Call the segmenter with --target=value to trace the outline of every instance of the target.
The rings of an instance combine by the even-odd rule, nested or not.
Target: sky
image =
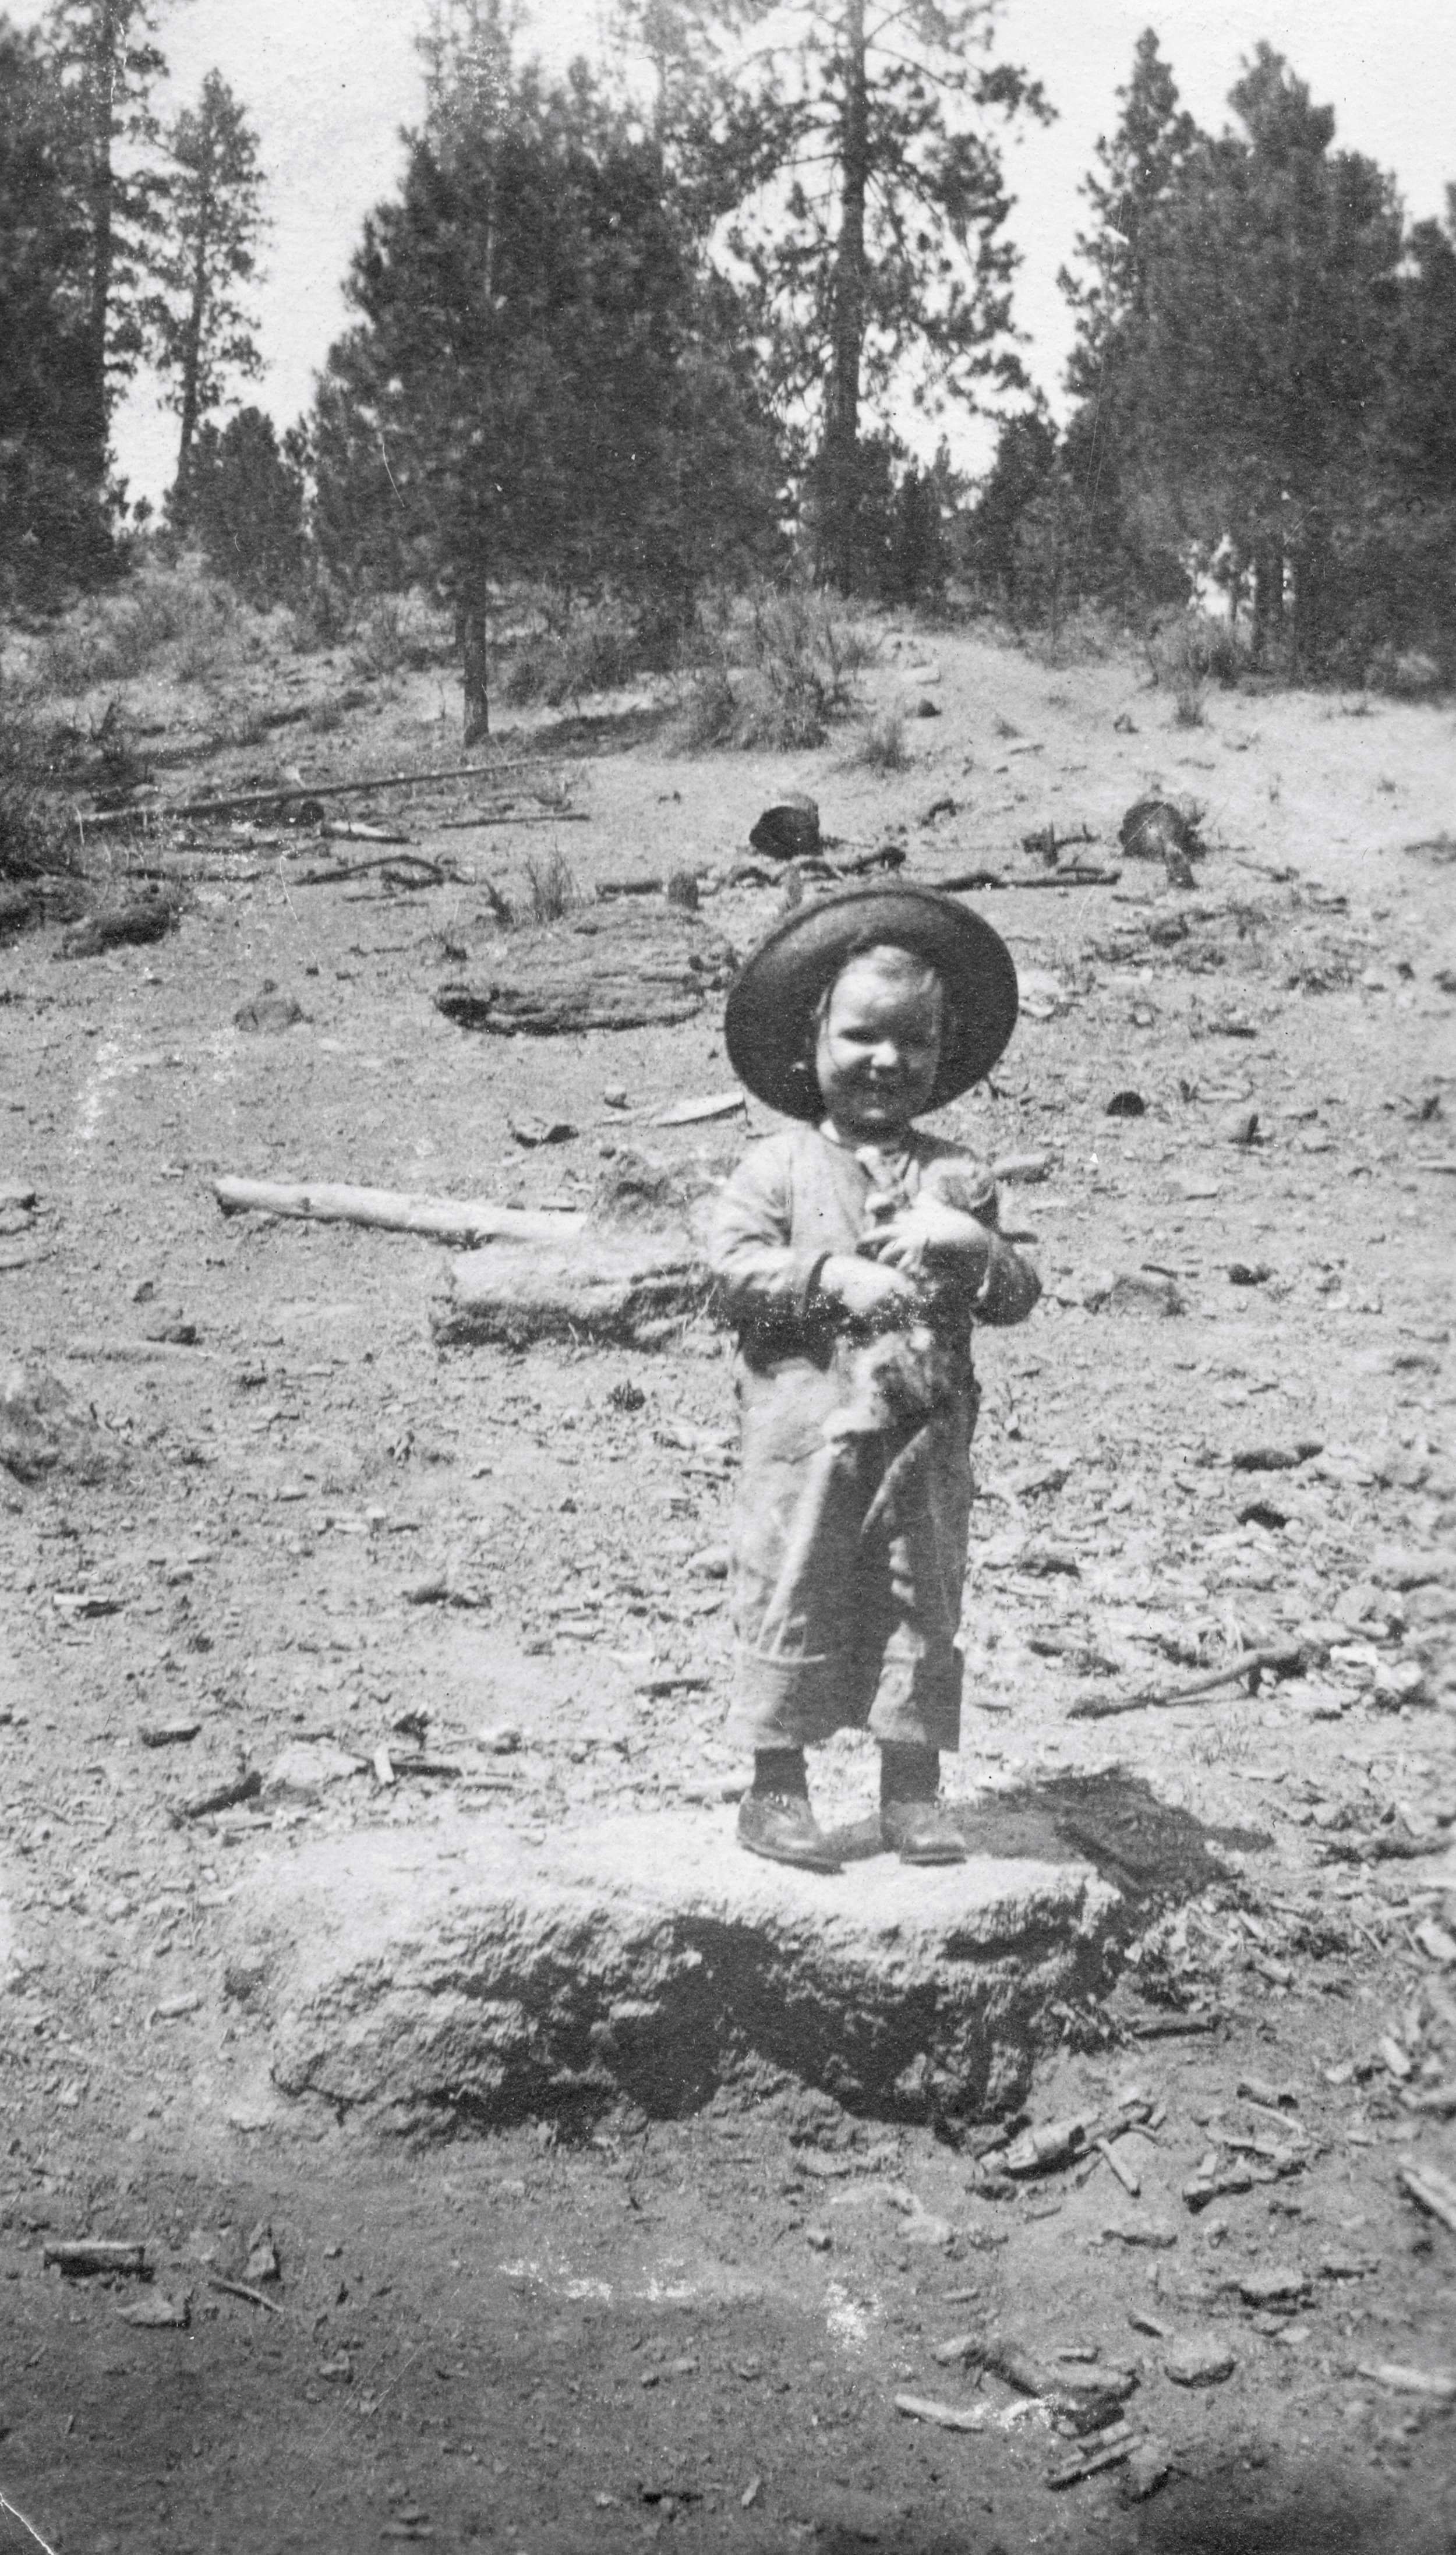
[[[1030,371],[1055,405],[1072,332],[1055,280],[1083,216],[1077,188],[1099,136],[1113,129],[1138,35],[1152,23],[1187,107],[1205,128],[1219,129],[1242,61],[1266,40],[1337,114],[1337,144],[1363,152],[1395,175],[1410,219],[1442,214],[1447,182],[1456,181],[1456,9],[1441,0],[1002,0],[999,51],[1038,76],[1059,115],[1049,130],[1030,129],[1006,148],[1007,177],[1017,199],[1009,230],[1023,256],[1014,304]],[[206,70],[217,66],[244,104],[260,138],[273,225],[256,302],[266,375],[243,391],[286,426],[309,406],[315,372],[348,318],[341,288],[366,209],[393,191],[402,169],[399,129],[419,116],[422,78],[415,44],[428,0],[177,0],[163,14],[161,41],[173,72],[163,111],[194,99]],[[155,382],[139,380],[116,416],[113,444],[132,495],[160,499],[173,474],[177,423],[159,404]],[[597,50],[601,0],[530,0],[522,46],[557,67],[574,52]],[[973,467],[989,452],[989,433],[969,435],[955,456]],[[5,14],[25,25],[41,18],[45,0],[10,0]]]

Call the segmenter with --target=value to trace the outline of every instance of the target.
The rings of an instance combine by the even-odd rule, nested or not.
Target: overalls
[[[970,1354],[971,1315],[936,1319],[944,1387],[930,1415],[876,1434],[833,1435],[835,1421],[853,1405],[864,1341],[815,1290],[824,1258],[854,1252],[867,1230],[866,1202],[888,1177],[884,1158],[857,1153],[818,1129],[797,1124],[754,1147],[724,1188],[714,1214],[708,1249],[723,1310],[740,1332],[736,1379],[742,1425],[742,1469],[732,1536],[732,1609],[738,1651],[729,1736],[747,1750],[790,1749],[821,1741],[841,1727],[866,1728],[879,1742],[953,1751],[958,1747],[962,1660],[957,1642],[972,1492],[969,1445],[979,1399]],[[912,1197],[931,1162],[954,1164],[979,1192],[981,1220],[995,1224],[995,1191],[986,1172],[955,1149],[912,1131],[892,1176]],[[1030,1271],[1002,1244],[974,1315],[977,1323],[1021,1320],[1037,1290]]]

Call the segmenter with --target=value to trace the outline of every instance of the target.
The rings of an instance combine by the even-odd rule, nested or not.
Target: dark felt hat
[[[728,996],[725,1021],[727,1050],[734,1070],[755,1096],[785,1115],[815,1122],[824,1114],[811,1062],[815,1015],[821,998],[850,959],[878,945],[896,945],[911,951],[941,976],[946,999],[939,1071],[928,1108],[938,1108],[987,1075],[1011,1038],[1019,1009],[1015,964],[1001,936],[979,914],[947,893],[899,883],[850,888],[790,911],[748,957]]]

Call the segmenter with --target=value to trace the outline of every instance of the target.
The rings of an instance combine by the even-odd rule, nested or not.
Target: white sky
[[[1153,23],[1186,105],[1204,127],[1218,129],[1241,61],[1264,38],[1337,114],[1337,143],[1364,152],[1395,173],[1411,219],[1443,212],[1446,182],[1456,180],[1456,9],[1441,0],[1002,0],[1000,52],[1038,75],[1059,112],[1058,122],[1009,145],[1006,168],[1017,202],[1010,229],[1023,255],[1015,305],[1033,378],[1055,400],[1071,332],[1054,279],[1083,216],[1077,186],[1098,137],[1117,121],[1116,88],[1128,79],[1138,34]],[[422,94],[415,39],[426,16],[426,0],[181,0],[165,14],[161,39],[173,71],[171,104],[191,101],[207,68],[216,65],[245,104],[260,137],[274,226],[258,304],[267,375],[244,393],[288,426],[309,403],[314,372],[346,317],[340,288],[365,210],[392,190],[400,172],[399,127],[416,119]],[[139,381],[115,422],[116,452],[133,494],[160,497],[172,475],[176,424],[158,405],[155,385]],[[599,0],[531,0],[521,47],[554,63],[596,46]],[[9,0],[12,21],[35,23],[45,0]],[[954,439],[968,461],[985,457],[981,437]]]

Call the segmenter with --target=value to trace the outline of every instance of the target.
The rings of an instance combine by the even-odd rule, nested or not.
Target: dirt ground
[[[101,2555],[477,2541],[528,2555],[670,2544],[1287,2555],[1455,2548],[1456,2234],[1410,2198],[1401,2170],[1456,2172],[1456,1814],[1451,1311],[1456,917],[1450,707],[1224,693],[1189,730],[1132,661],[1053,669],[970,635],[886,626],[866,704],[909,708],[910,769],[883,776],[851,763],[849,731],[800,757],[670,757],[644,700],[525,722],[501,753],[546,752],[585,823],[447,830],[478,783],[358,804],[458,866],[445,887],[299,883],[320,846],[238,829],[164,942],[67,963],[51,927],[0,950],[0,1181],[38,1200],[0,1207],[0,1339],[96,1409],[120,1460],[103,1482],[0,1480],[0,1758],[6,1776],[0,2545]],[[913,2119],[855,2121],[789,2085],[728,2087],[691,2119],[609,2114],[391,2145],[269,2087],[267,2027],[231,1953],[229,1905],[256,1860],[319,1831],[493,1821],[537,1831],[629,1804],[730,1801],[743,1772],[718,1739],[729,1653],[719,1560],[734,1466],[727,1346],[704,1322],[657,1349],[435,1350],[427,1319],[445,1255],[410,1237],[218,1213],[213,1175],[347,1180],[448,1196],[585,1202],[627,1146],[711,1179],[765,1124],[762,1113],[660,1129],[672,1101],[730,1088],[716,1006],[672,1031],[504,1041],[454,1029],[430,998],[496,944],[490,897],[558,850],[583,892],[635,871],[701,870],[705,915],[743,949],[779,911],[780,884],[723,886],[760,808],[807,789],[846,851],[897,836],[927,880],[983,860],[1025,871],[1024,832],[1086,825],[1112,860],[1121,810],[1149,788],[1198,799],[1208,851],[1190,893],[1128,861],[1116,886],[984,894],[1023,970],[1027,1014],[994,1087],[943,1118],[989,1156],[1047,1154],[1049,1176],[1006,1193],[1047,1281],[1031,1324],[985,1341],[959,1794],[1075,1792],[1120,1766],[1208,1833],[1222,1877],[1176,1910],[1146,1877],[1147,1935],[1111,2005],[1046,2051],[1029,2111],[1044,2123],[1143,2087],[1156,2125],[1117,2148],[1135,2197],[1100,2155],[1010,2186],[990,2137],[953,2145]],[[221,696],[148,677],[122,689],[122,711],[169,791],[461,761],[443,672],[361,679],[346,661],[263,653]],[[990,2326],[1041,2361],[1134,2371],[1128,2417],[1154,2453],[1054,2491],[1071,2448],[1039,2400],[935,2352]],[[1069,1718],[1075,1698],[1175,1681],[1239,1645],[1297,1635],[1306,1672],[1114,1720]],[[304,1740],[336,1743],[361,1769],[304,1798],[273,1790],[201,1819],[180,1808]],[[511,1786],[368,1770],[380,1745],[448,1757],[509,1724],[521,1745],[487,1761]],[[79,2237],[145,2240],[156,2279],[65,2276],[44,2249]],[[846,1739],[823,1753],[817,1797],[844,1816],[873,1799],[873,1752]],[[305,1016],[280,1034],[245,1033],[233,1016],[271,984]],[[1190,2387],[1165,2372],[1190,2341],[1228,2372]],[[968,2408],[969,2431],[914,2418],[897,2396]],[[280,702],[304,713],[271,741],[250,722]],[[511,1131],[541,1118],[577,1132],[531,1148]],[[167,2297],[186,2324],[124,2320]],[[443,1573],[457,1602],[411,1602]]]

